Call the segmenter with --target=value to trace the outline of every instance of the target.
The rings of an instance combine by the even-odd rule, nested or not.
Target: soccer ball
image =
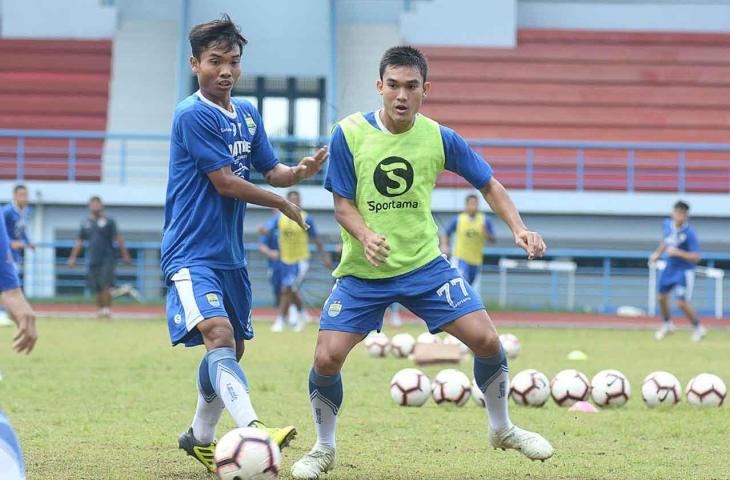
[[[550,385],[552,398],[559,406],[569,407],[579,401],[583,401],[587,400],[590,392],[590,384],[586,375],[574,369],[568,369],[559,372],[552,380]]]
[[[521,346],[519,340],[515,335],[507,333],[499,335],[499,339],[501,343],[507,357],[511,359],[516,358],[520,352]]]
[[[214,462],[216,466],[217,476],[222,480],[264,480],[277,478],[281,458],[280,449],[267,433],[260,429],[245,427],[232,430],[224,435],[218,442],[214,455]]]
[[[379,332],[367,336],[364,341],[365,348],[371,357],[385,357],[390,350],[391,346],[388,338],[386,334]]]
[[[466,375],[460,371],[453,369],[446,369],[439,372],[434,379],[432,386],[432,395],[434,400],[437,404],[448,403],[452,403],[461,407],[467,402],[471,394],[471,383]]]
[[[722,405],[727,394],[727,389],[725,384],[722,379],[715,375],[707,373],[703,373],[696,376],[689,381],[686,390],[688,402],[694,406],[711,407],[709,406],[718,407]]]
[[[475,403],[479,406],[483,408],[487,405],[483,393],[479,387],[475,379],[473,379],[472,382],[471,392],[471,396]]]
[[[591,396],[595,404],[603,407],[614,406],[623,406],[628,400],[630,396],[630,384],[627,378],[619,371],[610,369],[601,371],[592,378],[591,385]]]
[[[644,380],[642,384],[642,397],[644,401],[649,408],[654,408],[663,405],[673,405],[679,402],[681,398],[682,389],[680,384],[676,377],[670,373],[662,371],[657,371],[649,374]]]
[[[415,346],[415,340],[413,336],[409,334],[405,333],[401,333],[392,337],[391,342],[391,351],[395,357],[400,358],[405,358],[409,356],[413,351]]]
[[[392,399],[399,405],[404,406],[413,406],[420,407],[427,401],[431,393],[431,383],[427,376],[417,369],[411,368],[406,368],[396,373],[393,377],[390,383],[390,391]]]
[[[447,335],[443,340],[443,344],[449,344],[458,345],[461,355],[466,354],[470,352],[470,349],[462,342],[457,338],[451,335]]]
[[[542,373],[533,369],[520,371],[511,381],[510,390],[510,395],[515,402],[520,405],[535,407],[542,407],[547,401],[550,395],[550,384],[548,378]]]
[[[435,335],[434,335],[429,332],[422,332],[416,339],[416,343],[425,344],[430,344],[441,343],[441,339]]]

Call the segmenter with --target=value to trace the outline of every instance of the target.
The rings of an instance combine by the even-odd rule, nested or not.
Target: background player
[[[2,208],[3,219],[10,241],[10,245],[13,261],[20,276],[22,269],[23,253],[26,248],[36,250],[36,245],[30,241],[27,231],[27,227],[30,222],[31,210],[28,204],[28,190],[24,185],[20,184],[14,187],[12,201]],[[0,309],[0,325],[13,325],[5,310]]]
[[[458,269],[462,276],[470,285],[475,286],[483,261],[483,248],[486,242],[495,243],[496,239],[492,223],[487,215],[478,211],[479,204],[478,197],[472,193],[465,198],[465,209],[462,213],[455,215],[441,238],[441,252],[449,254],[449,242],[451,235],[456,234],[456,239],[453,252],[451,256],[452,264]]]
[[[281,285],[281,279],[280,256],[278,238],[277,232],[273,228],[273,226],[266,228],[270,223],[276,221],[272,219],[265,225],[261,225],[256,229],[260,233],[258,244],[258,251],[267,258],[268,268],[268,275],[271,286],[274,299],[274,305],[277,309],[280,301]],[[273,218],[276,218],[276,213]]]
[[[315,244],[323,263],[329,271],[332,267],[332,260],[318,237],[312,216],[302,211],[303,218],[308,226],[308,230],[302,229],[297,223],[282,215],[277,216],[265,227],[276,232],[279,242],[281,278],[281,290],[279,312],[271,330],[278,333],[282,331],[287,317],[294,329],[300,331],[304,324],[304,302],[300,292],[300,287],[309,268],[309,260],[310,256],[309,245],[310,240]],[[301,205],[301,198],[299,192],[290,190],[287,194],[287,199],[299,208]]]
[[[35,324],[35,314],[25,298],[20,285],[16,268],[12,259],[9,239],[4,222],[0,222],[0,287],[2,303],[17,326],[17,332],[13,339],[14,343],[13,348],[18,353],[30,353],[33,349],[37,340],[37,336]],[[22,453],[18,439],[5,413],[0,409],[0,478],[4,480],[20,480],[25,478],[25,466]]]
[[[244,340],[253,338],[251,319],[251,285],[248,277],[242,231],[247,202],[277,209],[306,230],[299,208],[279,195],[260,188],[248,181],[252,167],[262,173],[268,183],[276,187],[287,187],[317,173],[328,156],[324,146],[312,157],[305,157],[295,168],[280,164],[267,137],[260,115],[249,102],[231,98],[231,92],[241,73],[240,61],[246,41],[228,15],[221,19],[198,25],[190,30],[191,66],[201,89],[178,104],[172,126],[168,183],[165,207],[165,221],[161,252],[161,267],[168,286],[167,307],[168,326],[172,345],[183,344],[188,347],[205,345],[206,350],[198,369],[198,403],[191,427],[178,438],[178,446],[212,471],[215,446],[215,429],[224,408],[231,414],[237,426],[252,426],[264,428],[252,406],[246,377],[238,361],[244,353]],[[282,448],[297,433],[293,426],[280,429],[265,429]]]
[[[679,200],[673,207],[671,218],[665,219],[663,223],[663,239],[648,261],[653,264],[662,256],[666,261],[666,266],[660,277],[658,298],[663,322],[661,327],[655,332],[655,339],[662,340],[665,336],[674,332],[675,328],[672,322],[669,301],[669,294],[673,289],[677,302],[677,306],[682,310],[693,326],[692,341],[700,341],[706,334],[706,329],[700,324],[700,320],[690,303],[694,285],[696,264],[700,261],[699,243],[696,233],[688,222],[689,214],[689,204]]]
[[[90,289],[96,296],[99,318],[110,318],[112,300],[111,289],[115,282],[116,257],[114,245],[116,241],[123,263],[131,265],[131,257],[126,247],[123,237],[119,232],[115,220],[105,215],[103,204],[99,196],[92,196],[88,203],[89,215],[81,224],[78,237],[68,259],[69,267],[75,267],[77,258],[84,246],[84,241],[88,242],[87,265],[88,284]]]
[[[412,47],[396,47],[386,51],[381,61],[377,90],[383,97],[383,108],[376,112],[354,114],[342,120],[334,130],[330,148],[332,155],[325,187],[333,192],[336,219],[340,225],[344,244],[342,260],[334,274],[338,280],[323,308],[309,388],[317,440],[311,451],[293,465],[292,473],[295,479],[315,479],[335,466],[335,424],[344,393],[340,371],[350,350],[370,332],[381,329],[384,309],[396,300],[424,320],[432,333],[446,331],[464,342],[475,353],[474,376],[487,402],[490,443],[496,448],[515,448],[530,458],[544,460],[553,455],[552,446],[541,436],[514,426],[509,419],[507,402],[509,387],[506,359],[493,325],[476,293],[440,254],[436,225],[431,212],[431,195],[438,175],[445,169],[458,173],[479,189],[491,207],[512,230],[516,243],[527,251],[530,258],[542,256],[546,247],[540,235],[527,229],[505,189],[492,175],[492,169],[458,134],[417,113],[429,88],[426,58]]]

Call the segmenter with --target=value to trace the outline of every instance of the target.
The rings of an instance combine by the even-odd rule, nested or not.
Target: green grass
[[[550,376],[562,368],[576,367],[591,376],[604,367],[622,370],[632,382],[633,396],[626,407],[593,415],[571,413],[551,403],[542,409],[512,408],[512,420],[520,425],[543,433],[556,446],[556,456],[546,463],[530,462],[517,453],[497,451],[487,447],[485,413],[471,401],[463,408],[438,406],[431,402],[419,409],[397,408],[388,395],[388,381],[397,370],[411,365],[407,360],[367,358],[363,348],[356,348],[344,370],[345,399],[338,428],[338,467],[326,479],[642,479],[730,479],[730,408],[703,410],[691,408],[685,401],[668,411],[647,410],[640,398],[640,382],[647,373],[660,368],[675,373],[684,386],[692,375],[710,370],[730,382],[730,331],[712,332],[700,346],[691,343],[685,331],[657,344],[649,332],[629,331],[535,329],[508,329],[520,337],[524,353],[510,364],[512,372],[535,367]],[[176,436],[189,425],[196,401],[195,378],[202,349],[169,348],[164,321],[40,320],[40,341],[30,357],[17,356],[10,351],[11,328],[0,331],[0,363],[5,378],[0,389],[0,401],[19,433],[26,455],[29,479],[209,479],[198,464],[176,449]],[[289,332],[274,337],[266,324],[258,324],[258,339],[248,344],[243,364],[251,384],[254,403],[261,418],[271,424],[294,423],[301,435],[284,453],[282,478],[289,478],[289,465],[309,448],[314,439],[307,396],[307,380],[316,332],[312,327],[300,335]],[[585,362],[569,362],[565,355],[572,349],[583,349],[590,357]],[[226,414],[218,435],[234,425]],[[460,366],[471,378],[471,360]],[[431,366],[425,372],[432,377],[440,368]],[[423,329],[407,328],[414,334]]]

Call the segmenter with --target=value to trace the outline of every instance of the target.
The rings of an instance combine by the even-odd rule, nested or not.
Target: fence
[[[517,140],[472,140],[469,145],[491,163],[501,181],[508,187],[524,189],[557,189],[581,191],[626,191],[703,192],[730,193],[730,144],[634,143]],[[169,135],[78,131],[37,131],[0,129],[0,178],[75,181],[100,181],[121,184],[141,182],[163,182],[167,175]],[[280,160],[288,164],[293,164],[329,139],[325,138],[309,139],[286,137],[271,138]],[[460,177],[447,173],[439,179],[438,187],[468,186]],[[321,174],[310,179],[309,183],[321,183],[323,179]],[[259,174],[252,179],[258,182],[263,181]]]
[[[478,289],[484,300],[495,307],[501,299],[505,308],[552,310],[569,310],[565,299],[572,298],[573,309],[581,312],[614,313],[619,306],[627,305],[647,310],[649,270],[647,264],[648,252],[626,251],[552,250],[550,259],[575,263],[576,269],[511,269],[509,275],[509,281],[500,298],[500,259],[525,259],[520,250],[512,248],[493,248],[487,250]],[[23,263],[24,287],[30,297],[58,299],[89,296],[83,262],[73,270],[65,264],[73,242],[68,241],[39,245],[37,252],[28,252]],[[165,288],[159,268],[159,244],[154,242],[127,242],[133,257],[132,265],[119,264],[117,271],[118,283],[128,283],[135,287],[146,302],[160,302],[164,300]],[[250,277],[253,285],[254,301],[257,306],[273,305],[273,297],[267,280],[267,262],[258,252],[254,243],[247,244]],[[303,294],[307,303],[318,308],[327,296],[333,284],[332,278],[315,255],[312,259],[311,267],[303,287]],[[702,315],[711,315],[715,313],[716,288],[722,288],[726,299],[730,293],[729,281],[718,283],[712,277],[696,281],[693,303]],[[730,254],[705,254],[703,264],[711,268],[730,268]],[[326,248],[333,253],[335,244],[329,244]],[[726,307],[724,314],[730,313]]]

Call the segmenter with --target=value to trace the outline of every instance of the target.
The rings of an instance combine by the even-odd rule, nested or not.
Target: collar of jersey
[[[415,124],[415,118],[414,123],[410,129],[402,133],[396,134],[387,129],[383,123],[380,117],[380,113],[383,109],[380,109],[376,111],[375,110],[374,115],[378,129],[385,134],[394,136],[407,134],[414,128]],[[421,114],[417,112],[416,117]],[[367,123],[370,124],[370,122]]]
[[[200,89],[194,93],[199,98],[206,104],[212,107],[217,109],[229,118],[232,119],[237,119],[237,113],[235,107],[233,113],[225,109],[206,98],[201,92]]]

